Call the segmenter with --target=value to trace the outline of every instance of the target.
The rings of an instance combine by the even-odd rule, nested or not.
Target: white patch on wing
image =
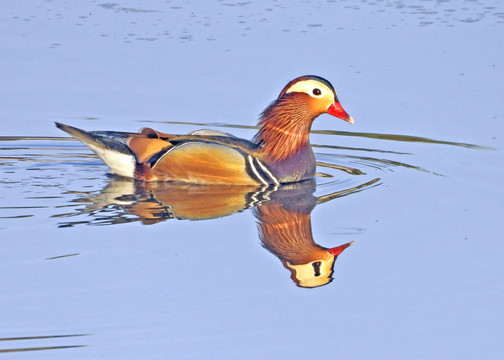
[[[92,151],[93,150],[97,155],[112,171],[118,175],[128,177],[134,177],[135,166],[136,162],[135,158],[133,155],[121,153],[113,150],[100,148],[92,145],[88,145]]]

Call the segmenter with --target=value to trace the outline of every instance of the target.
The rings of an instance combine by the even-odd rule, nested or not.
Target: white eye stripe
[[[325,85],[315,80],[306,80],[300,81],[292,85],[285,93],[298,92],[303,92],[308,94],[313,97],[318,98],[324,97],[332,93],[332,90]],[[313,92],[317,89],[321,92],[318,96]]]

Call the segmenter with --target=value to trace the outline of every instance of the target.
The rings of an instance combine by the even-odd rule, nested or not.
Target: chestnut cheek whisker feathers
[[[270,159],[280,161],[294,155],[309,144],[309,134],[312,123],[318,114],[314,114],[306,105],[306,103],[298,99],[303,94],[288,94],[274,102],[261,114],[259,123],[261,128],[253,140],[261,147],[261,151]]]

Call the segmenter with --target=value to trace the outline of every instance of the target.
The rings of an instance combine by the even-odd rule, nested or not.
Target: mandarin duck
[[[346,112],[339,103],[336,91],[329,81],[317,76],[301,76],[289,82],[274,101],[261,113],[259,121],[259,131],[251,141],[239,138],[223,132],[210,130],[199,130],[186,135],[176,135],[159,132],[149,128],[144,128],[138,133],[132,133],[108,131],[95,131],[89,132],[64,124],[56,123],[57,127],[65,131],[82,142],[98,155],[113,172],[122,176],[148,181],[177,181],[202,184],[248,185],[255,186],[296,182],[311,178],[315,175],[315,158],[309,142],[309,135],[312,123],[320,114],[327,113],[351,123],[353,119]]]

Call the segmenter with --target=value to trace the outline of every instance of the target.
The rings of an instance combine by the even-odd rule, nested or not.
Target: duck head
[[[353,124],[354,122],[353,118],[347,114],[339,102],[336,91],[330,82],[320,77],[311,75],[309,76],[304,76],[294,79],[285,86],[277,99],[280,99],[287,95],[288,96],[300,97],[300,100],[305,102],[311,112],[313,117],[312,121],[318,116],[324,113],[327,113]]]
[[[313,121],[320,115],[326,113],[339,118],[353,124],[354,120],[343,108],[338,99],[336,91],[329,81],[313,75],[299,77],[289,82],[280,93],[277,99],[270,104],[262,113],[259,121],[260,129],[254,140],[260,146],[267,157],[278,161],[283,160],[301,151],[309,145],[309,134]]]

